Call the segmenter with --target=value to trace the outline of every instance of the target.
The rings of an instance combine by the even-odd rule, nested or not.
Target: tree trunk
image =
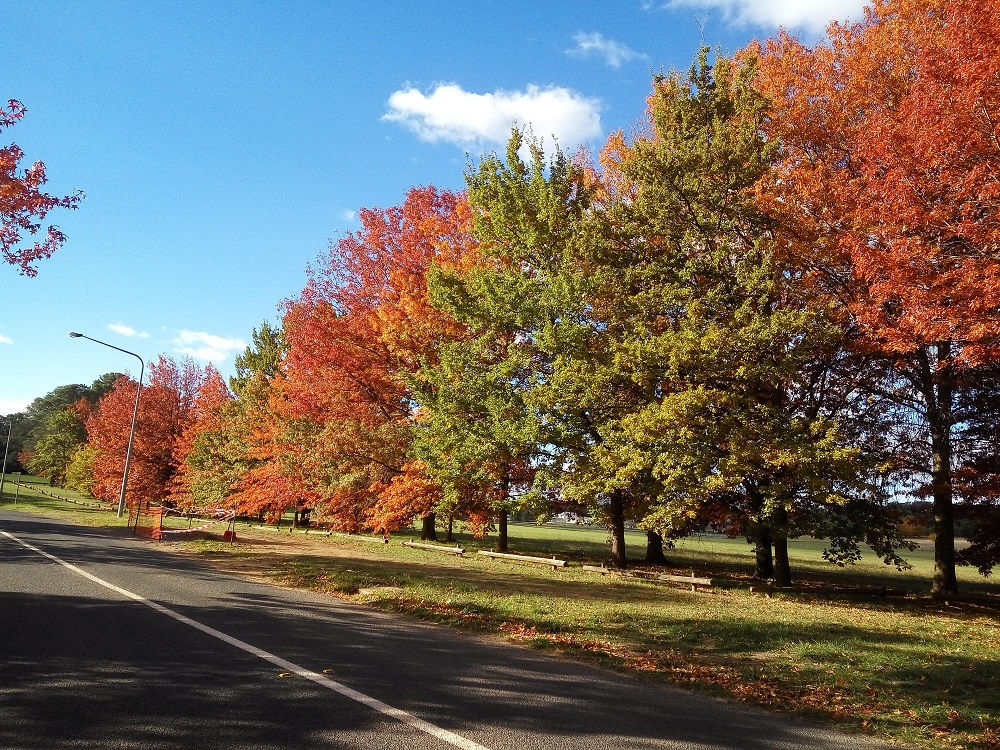
[[[421,541],[438,541],[435,525],[436,519],[436,513],[430,513],[422,518],[422,522]]]
[[[775,571],[772,556],[772,543],[770,529],[764,526],[760,526],[755,537],[755,578],[762,580],[773,580],[775,577]]]
[[[611,494],[611,519],[610,524],[611,546],[612,565],[623,569],[627,567],[627,559],[624,535],[624,495],[619,489]]]
[[[497,552],[506,552],[508,549],[508,510],[500,510],[498,514],[498,535]]]
[[[745,485],[751,512],[749,520],[748,539],[755,544],[755,568],[754,577],[759,580],[772,580],[776,577],[772,555],[772,542],[771,531],[767,524],[768,520],[762,514],[764,503],[763,499],[755,484],[746,481]],[[754,517],[761,519],[755,522]]]
[[[663,540],[661,535],[654,531],[647,530],[647,542],[646,553],[644,561],[649,564],[662,565],[666,565],[667,561],[664,553]]]
[[[774,569],[774,576],[776,584],[780,586],[790,586],[792,581],[788,556],[787,521],[787,512],[783,506],[778,506],[773,515],[774,523],[773,527]]]
[[[952,438],[953,376],[950,361],[950,344],[938,344],[938,362],[949,360],[947,364],[937,370],[936,397],[928,406],[927,415],[931,436],[932,460],[931,484],[933,501],[935,561],[931,592],[935,598],[958,594],[955,557],[954,517],[952,475]]]
[[[936,597],[954,596],[958,593],[955,560],[954,519],[952,475],[952,415],[955,382],[954,367],[951,354],[952,345],[950,341],[936,343],[936,361],[931,360],[931,347],[923,347],[916,352],[913,362],[916,366],[915,372],[904,373],[919,390],[924,400],[932,455],[931,470],[931,492],[933,504],[935,557],[931,594]]]
[[[450,514],[448,518],[448,522],[446,535],[445,542],[453,542],[454,540],[453,532],[454,520],[454,515]]]

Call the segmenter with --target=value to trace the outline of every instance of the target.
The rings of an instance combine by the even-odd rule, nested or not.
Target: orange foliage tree
[[[877,0],[860,24],[832,25],[825,41],[810,49],[786,34],[750,51],[761,56],[759,86],[773,104],[769,135],[781,141],[784,155],[769,191],[771,209],[786,229],[790,248],[812,264],[817,279],[847,304],[859,329],[861,345],[894,365],[896,378],[884,391],[887,402],[912,415],[902,418],[900,433],[912,434],[914,413],[921,436],[907,445],[927,445],[922,455],[900,458],[930,478],[923,490],[933,498],[936,560],[932,591],[939,596],[956,592],[953,504],[954,431],[963,424],[956,399],[983,360],[996,355],[1000,333],[1000,111],[1000,1],[988,0],[971,4],[955,0]]]
[[[223,407],[221,427],[216,434],[204,436],[216,443],[210,453],[219,457],[215,465],[223,477],[229,504],[239,513],[259,516],[262,520],[276,521],[291,505],[297,512],[315,506],[316,494],[297,480],[289,456],[281,447],[286,424],[279,414],[281,402],[279,385],[284,377],[284,336],[281,328],[272,326],[265,321],[253,334],[253,345],[235,359],[237,375],[229,380],[237,399]]]
[[[283,449],[291,456],[299,484],[320,495],[319,513],[343,530],[370,529],[384,533],[409,523],[415,514],[430,518],[440,491],[410,459],[411,425],[417,407],[407,380],[425,361],[432,360],[440,343],[461,334],[461,329],[448,315],[433,308],[427,297],[427,273],[432,266],[453,266],[465,262],[472,249],[469,208],[464,196],[430,187],[411,189],[400,207],[361,210],[362,229],[337,241],[317,267],[309,269],[309,281],[299,297],[287,304],[283,322],[286,343],[285,376],[277,386],[277,410],[285,421]]]
[[[198,395],[209,375],[188,359],[179,363],[162,355],[149,369],[148,384],[142,389],[130,466],[126,500],[130,508],[140,502],[161,501],[167,498],[178,466],[175,447],[194,415],[194,406]],[[96,497],[111,502],[117,501],[119,495],[137,383],[125,375],[117,379],[111,391],[102,398],[86,422],[88,442],[98,452],[93,464],[92,492]]]
[[[36,241],[30,246],[20,246],[23,231],[33,236],[41,230],[41,222],[53,208],[75,208],[84,195],[79,191],[64,197],[53,196],[40,190],[46,181],[45,165],[38,160],[29,169],[19,169],[24,153],[16,144],[0,148],[0,252],[4,262],[18,267],[23,275],[34,276],[38,273],[33,263],[49,256],[63,244],[65,237],[57,227],[49,225],[42,240]],[[21,103],[13,99],[8,101],[7,107],[0,106],[0,131],[22,119],[26,111]]]
[[[222,498],[212,492],[212,472],[207,473],[194,461],[189,461],[199,439],[217,431],[222,427],[222,408],[232,401],[233,397],[218,371],[210,364],[205,371],[204,381],[199,389],[183,426],[175,441],[173,451],[173,463],[176,468],[170,484],[170,499],[179,507],[194,509],[205,504],[217,506]]]

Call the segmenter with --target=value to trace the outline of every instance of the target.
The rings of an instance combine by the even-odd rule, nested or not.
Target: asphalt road
[[[495,750],[683,748],[687,749],[876,748],[877,743],[667,687],[655,686],[589,666],[324,597],[243,580],[162,551],[148,541],[0,509],[0,748],[59,750],[66,748],[296,748],[422,749],[458,747]]]

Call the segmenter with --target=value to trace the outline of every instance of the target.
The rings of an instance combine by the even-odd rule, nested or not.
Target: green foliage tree
[[[843,383],[845,332],[836,311],[811,285],[805,271],[776,253],[771,220],[760,210],[756,190],[779,152],[760,129],[768,105],[752,88],[753,64],[719,59],[713,67],[704,49],[689,74],[658,77],[649,101],[650,130],[628,143],[620,133],[609,140],[602,173],[557,154],[547,162],[539,147],[529,142],[530,163],[522,162],[523,139],[515,131],[504,161],[488,156],[468,178],[475,233],[487,262],[467,272],[438,275],[431,287],[436,301],[458,318],[472,334],[447,348],[425,401],[438,460],[457,482],[470,476],[465,464],[489,465],[494,457],[530,456],[535,488],[553,488],[561,499],[584,503],[610,526],[613,562],[625,566],[624,523],[628,517],[669,538],[708,523],[745,535],[757,546],[760,575],[790,581],[786,538],[811,529],[832,536],[831,558],[851,560],[859,538],[874,539],[892,562],[896,540],[885,513],[841,513],[846,506],[876,507],[881,500],[851,431],[841,429],[838,420],[859,410],[852,385]],[[498,424],[531,424],[511,441]],[[876,525],[846,523],[847,518],[866,518]]]
[[[534,466],[542,449],[539,445],[540,425],[536,414],[526,406],[523,385],[534,370],[523,349],[505,344],[501,331],[479,328],[473,338],[443,346],[438,364],[426,367],[414,377],[414,393],[422,406],[415,424],[413,453],[427,468],[427,474],[440,484],[443,496],[434,509],[439,516],[451,519],[458,517],[472,521],[475,533],[484,533],[493,517],[497,519],[499,552],[508,550],[507,520],[511,511],[540,510],[539,494],[532,489]],[[452,280],[432,276],[431,291],[439,296],[439,303],[463,322],[471,320],[459,299],[448,298]]]
[[[4,419],[12,420],[10,447],[7,467],[8,471],[18,471],[27,468],[14,461],[23,452],[30,453],[45,432],[45,423],[52,415],[63,411],[84,399],[93,407],[102,397],[108,393],[119,375],[118,373],[107,373],[98,378],[89,386],[82,384],[71,384],[59,386],[43,396],[34,399],[23,413],[10,415]]]
[[[229,382],[236,399],[221,400],[214,409],[210,419],[204,421],[185,457],[186,490],[195,505],[233,508],[241,513],[280,518],[288,503],[289,493],[285,487],[280,457],[275,452],[277,418],[271,407],[272,389],[275,380],[282,377],[284,346],[282,329],[265,321],[252,334],[253,344],[235,358],[236,374]]]
[[[447,446],[445,463],[454,477],[468,476],[461,467],[478,459],[492,476],[481,479],[505,490],[495,494],[494,512],[510,506],[509,468],[523,468],[524,496],[586,504],[611,528],[611,554],[616,565],[625,566],[624,525],[639,493],[635,482],[622,486],[594,460],[609,425],[626,413],[634,401],[635,385],[621,378],[614,366],[607,322],[595,303],[593,239],[584,232],[591,201],[588,169],[556,152],[548,161],[536,142],[526,143],[529,162],[522,161],[523,136],[515,131],[508,145],[505,161],[490,155],[467,177],[475,234],[486,262],[466,273],[438,277],[431,286],[437,301],[453,313],[471,334],[446,349],[438,373],[447,376],[426,406],[446,427],[436,431]],[[476,416],[462,424],[460,414],[466,409]],[[456,440],[468,448],[455,452]]]
[[[239,394],[256,378],[272,379],[279,372],[286,347],[282,330],[280,325],[273,325],[265,319],[259,329],[254,329],[252,335],[252,345],[247,346],[243,353],[235,358],[236,375],[229,379],[229,385],[234,394]]]
[[[89,445],[85,444],[77,448],[71,456],[65,472],[65,486],[88,496],[92,496],[93,476],[93,467],[98,453],[97,449]]]
[[[628,143],[614,139],[606,154],[615,191],[592,216],[601,245],[621,248],[617,260],[594,278],[602,286],[596,298],[609,301],[608,330],[624,332],[615,344],[614,362],[622,369],[619,378],[649,385],[644,402],[607,431],[593,458],[613,470],[618,480],[651,476],[654,494],[641,525],[673,535],[706,521],[747,535],[757,548],[758,575],[790,583],[786,539],[805,529],[815,516],[809,509],[837,507],[873,494],[857,449],[838,428],[838,415],[850,405],[828,397],[846,339],[839,320],[791,259],[776,256],[772,223],[759,208],[755,190],[777,157],[777,144],[766,141],[761,127],[768,105],[753,89],[754,64],[718,59],[711,65],[705,49],[686,77],[675,74],[657,79],[649,104],[651,132]]]
[[[62,485],[73,455],[81,448],[86,439],[86,431],[83,424],[75,413],[67,408],[50,414],[42,426],[33,432],[33,444],[30,450],[23,455],[24,464],[32,474],[49,479],[50,483]]]

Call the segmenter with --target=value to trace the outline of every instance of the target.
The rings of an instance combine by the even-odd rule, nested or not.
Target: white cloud
[[[570,56],[585,57],[597,56],[603,58],[604,62],[611,67],[617,69],[625,62],[635,59],[648,59],[647,55],[638,52],[616,41],[606,38],[598,32],[590,33],[579,32],[572,37],[577,46],[567,51]]]
[[[10,338],[2,334],[0,334],[0,344],[13,344],[13,340]]]
[[[347,209],[340,211],[340,218],[342,221],[349,222],[353,221],[357,215],[356,211]]]
[[[227,338],[204,332],[197,332],[185,330],[180,330],[172,341],[175,352],[197,359],[220,363],[226,360],[231,353],[245,349],[247,345],[244,341],[236,338]]]
[[[145,338],[149,338],[150,334],[145,332],[138,332],[130,326],[118,323],[108,325],[108,329],[125,337]]]
[[[498,91],[482,94],[466,91],[456,84],[439,84],[428,95],[412,87],[394,92],[389,99],[389,111],[382,119],[401,123],[423,140],[431,142],[444,141],[467,147],[502,144],[506,143],[515,124],[523,128],[530,128],[534,135],[545,140],[554,135],[561,147],[568,150],[601,134],[599,100],[590,98],[566,88],[529,85],[524,91]]]
[[[0,414],[13,414],[23,412],[31,402],[31,400],[5,399],[0,399]]]
[[[830,21],[861,20],[866,0],[670,0],[659,7],[673,9],[684,7],[721,10],[727,21],[742,24],[754,24],[765,27],[784,27],[806,29],[813,32],[821,32]]]

